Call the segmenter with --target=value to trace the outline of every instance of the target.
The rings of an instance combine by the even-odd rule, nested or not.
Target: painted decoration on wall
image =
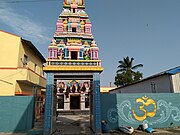
[[[151,118],[155,116],[156,114],[156,104],[154,100],[152,99],[147,98],[149,97],[143,96],[142,98],[138,98],[136,99],[136,103],[141,103],[140,107],[139,105],[139,110],[143,112],[143,115],[142,116],[138,116],[135,112],[135,110],[136,109],[132,108],[132,113],[135,119],[139,121],[144,121],[147,117],[151,117]],[[153,111],[150,111],[150,112],[145,109],[145,106],[148,107],[151,105],[153,105]]]
[[[57,80],[57,92],[60,93],[68,93],[66,92],[71,93],[85,93],[83,92],[88,93],[90,90],[90,81],[88,80]]]
[[[172,103],[161,99],[156,102],[155,101],[155,100],[146,96],[144,96],[140,98],[135,99],[135,104],[132,104],[129,100],[125,100],[119,104],[115,104],[117,108],[110,108],[107,112],[107,117],[109,122],[113,124],[118,122],[118,118],[120,118],[125,122],[131,124],[136,124],[138,125],[143,123],[147,123],[151,125],[156,124],[161,124],[166,122],[171,117],[173,121],[178,122],[180,122],[180,110],[178,107],[172,106]]]

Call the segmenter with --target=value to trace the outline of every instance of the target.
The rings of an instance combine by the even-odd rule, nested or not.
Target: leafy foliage
[[[144,65],[140,64],[133,66],[133,62],[134,58],[132,56],[131,60],[128,55],[127,57],[123,58],[123,60],[119,61],[119,66],[117,67],[118,69],[116,72],[115,80],[114,84],[117,86],[123,86],[129,84],[130,84],[139,80],[143,77],[142,73],[138,71],[133,71],[139,68],[140,67],[144,67],[142,66]]]

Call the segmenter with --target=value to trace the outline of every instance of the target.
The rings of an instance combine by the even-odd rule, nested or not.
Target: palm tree
[[[131,60],[128,55],[125,59],[124,57],[122,62],[122,60],[120,61],[119,62],[120,65],[116,68],[119,68],[116,73],[123,72],[129,72],[127,71],[135,72],[132,70],[135,70],[140,67],[144,67],[142,66],[144,65],[140,64],[133,66],[133,62],[134,58],[132,56]]]
[[[143,64],[139,64],[134,66],[133,65],[134,58],[132,57],[133,58],[129,58],[129,56],[126,57],[122,59],[124,60],[119,61],[119,66],[117,67],[118,69],[116,72],[115,82],[114,84],[118,86],[120,85],[124,85],[129,84],[136,81],[140,80],[142,77],[142,73],[138,72],[140,71],[135,72],[134,70],[138,69],[139,67],[143,67]]]

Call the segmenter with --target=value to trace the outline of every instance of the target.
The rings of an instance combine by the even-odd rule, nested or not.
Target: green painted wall
[[[0,132],[22,132],[27,131],[31,129],[33,125],[33,121],[34,103],[34,97],[30,96],[10,96],[6,97],[2,96],[4,97],[0,97]]]
[[[140,124],[147,123],[148,123],[149,127],[156,128],[160,128],[175,127],[180,126],[180,94],[164,94],[160,93],[156,94],[150,93],[142,94],[144,93],[136,94],[102,94],[101,97],[101,120],[105,120],[108,122],[110,129],[118,129],[119,126],[132,126],[136,129]]]

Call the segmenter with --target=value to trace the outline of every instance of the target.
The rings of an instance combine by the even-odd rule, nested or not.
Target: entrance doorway
[[[77,52],[76,51],[72,51],[71,54],[71,59],[73,60],[77,60]]]
[[[70,109],[80,109],[80,95],[71,95],[70,98]]]
[[[64,109],[64,94],[62,95],[57,96],[57,98],[58,108],[56,109]]]

